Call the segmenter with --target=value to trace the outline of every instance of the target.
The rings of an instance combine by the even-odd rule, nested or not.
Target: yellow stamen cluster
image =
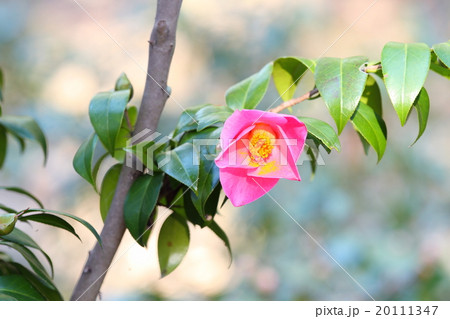
[[[264,165],[265,163],[264,159],[268,158],[271,154],[274,146],[275,133],[269,125],[265,124],[257,124],[255,128],[250,132],[249,137],[249,149],[251,160],[256,163],[260,165]]]

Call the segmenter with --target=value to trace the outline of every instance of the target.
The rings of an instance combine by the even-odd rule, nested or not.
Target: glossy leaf
[[[197,182],[199,174],[199,154],[192,144],[186,143],[179,146],[174,149],[157,155],[156,160],[159,168],[167,174],[197,192]]]
[[[223,124],[233,112],[229,107],[223,106],[208,105],[202,108],[196,112],[195,117],[197,119],[198,123],[197,131],[200,131],[210,126],[219,124]]]
[[[315,65],[315,61],[308,59],[296,57],[283,57],[276,60],[275,59],[272,73],[275,86],[282,99],[286,101],[292,98],[294,94],[297,87],[298,83],[301,78],[306,72],[309,68],[314,74]]]
[[[76,237],[81,240],[77,233],[76,233],[74,228],[67,222],[63,219],[57,216],[49,214],[34,214],[30,215],[24,215],[26,216],[20,218],[21,221],[32,221],[45,224],[48,225],[62,229],[63,229],[71,233]]]
[[[154,175],[142,175],[134,182],[129,191],[124,204],[124,215],[125,223],[130,233],[137,242],[142,246],[146,246],[146,242],[143,237],[145,231],[146,231],[148,222],[152,213],[155,208],[159,195],[163,180],[163,174],[156,174]]]
[[[106,152],[97,159],[95,164],[92,170],[92,179],[94,183],[95,186],[97,186],[97,179],[98,173],[102,163],[103,163],[104,159],[108,157],[109,155],[110,154]],[[97,191],[97,187],[93,188]]]
[[[273,67],[273,63],[271,62],[267,64],[258,72],[231,87],[227,90],[225,98],[228,106],[232,109],[252,109],[256,107],[262,99],[266,93],[272,72]]]
[[[203,213],[201,214],[194,204],[192,199],[195,194],[192,190],[184,191],[183,198],[183,202],[177,204],[182,206],[179,208],[175,207],[173,210],[185,218],[190,222],[195,225],[200,225],[198,226],[204,227],[206,223],[205,217]]]
[[[366,82],[365,88],[361,97],[360,101],[365,104],[369,106],[380,116],[382,116],[382,99],[380,90],[377,82],[374,77],[369,75]]]
[[[0,204],[0,209],[7,212],[8,213],[14,214],[18,214],[19,213],[15,210],[2,204]]]
[[[232,252],[230,243],[228,238],[226,234],[213,219],[208,225],[208,226],[224,243],[227,249],[229,254],[230,260],[229,266],[231,265],[232,261]]]
[[[120,129],[124,115],[125,110],[130,94],[130,90],[122,90],[120,91],[99,93],[91,100],[89,108],[89,114],[91,122],[100,140],[111,155],[114,155],[116,139]]]
[[[415,140],[410,146],[414,145],[424,132],[426,128],[428,119],[429,111],[430,104],[428,94],[424,87],[422,88],[419,94],[414,103],[414,107],[416,108],[418,116],[419,128],[418,136]]]
[[[189,229],[186,220],[173,212],[164,222],[161,228],[158,240],[158,256],[161,273],[162,278],[163,277],[171,273],[181,262],[188,250],[190,238]]]
[[[121,74],[117,80],[116,79],[115,87],[115,91],[128,90],[130,91],[129,98],[130,101],[133,96],[133,92],[134,93],[133,87],[126,74],[125,73],[121,73]]]
[[[115,144],[115,150],[114,157],[118,160],[122,162],[124,158],[126,152],[123,148],[127,147],[132,135],[137,118],[138,111],[136,107],[133,106],[126,109],[122,122],[121,127],[117,136]]]
[[[15,243],[2,241],[1,244],[9,247],[15,250],[21,254],[25,259],[31,267],[36,274],[41,278],[43,283],[49,288],[53,287],[52,286],[51,279],[45,268],[38,259],[32,251],[24,246]]]
[[[56,287],[52,282],[46,282],[28,269],[20,264],[16,263],[11,263],[20,273],[46,300],[51,301],[64,301],[60,293]]]
[[[447,78],[448,79],[450,79],[450,69],[447,67],[439,60],[438,59],[435,52],[433,51],[431,55],[431,60],[430,69],[439,74]]]
[[[0,170],[3,166],[3,164],[6,157],[7,149],[7,138],[6,131],[1,125],[0,128]],[[1,117],[1,113],[0,115]]]
[[[96,189],[96,182],[93,176],[92,169],[92,163],[96,146],[98,141],[98,136],[94,133],[80,146],[73,159],[73,166],[76,172],[82,177]]]
[[[356,131],[360,133],[369,144],[373,147],[376,152],[378,156],[378,161],[380,161],[384,153],[386,146],[386,127],[383,120],[376,115],[375,111],[364,103],[359,103],[358,107],[352,118],[352,123]]]
[[[21,275],[7,275],[5,276],[0,276],[0,293],[8,296],[20,301],[43,301],[44,299],[42,295],[38,293],[34,287]]]
[[[316,139],[307,139],[305,142],[305,147],[306,153],[309,157],[310,159],[311,173],[311,180],[313,180],[317,169],[317,164],[319,153],[319,148],[320,142]]]
[[[107,172],[104,177],[101,185],[100,196],[100,210],[101,216],[103,221],[105,221],[113,198],[115,193],[116,188],[119,178],[122,167],[122,164],[116,164],[110,168]]]
[[[1,293],[0,294],[0,301],[20,301],[14,297]],[[11,293],[9,290],[7,293]]]
[[[338,134],[340,134],[348,121],[353,114],[357,106],[365,87],[367,77],[367,73],[361,71],[360,68],[368,59],[364,57],[350,57],[345,59],[335,58],[322,58],[318,60],[315,70],[315,79],[317,87],[337,126]]]
[[[444,64],[448,67],[446,68],[450,68],[450,41],[446,41],[448,42],[445,42],[433,45],[433,50],[439,59]]]
[[[4,187],[0,186],[0,190],[4,190],[13,192],[21,194],[26,196],[30,198],[36,203],[38,204],[40,208],[44,208],[44,207],[41,201],[33,195],[27,191],[21,188],[17,187]]]
[[[199,150],[200,161],[199,166],[198,188],[197,194],[193,193],[192,194],[191,198],[194,205],[202,217],[202,218],[206,218],[206,215],[213,215],[216,213],[217,205],[213,206],[212,210],[207,211],[205,207],[209,198],[219,183],[219,169],[215,163],[214,160],[216,153],[216,145],[202,145]]]
[[[430,65],[430,49],[426,44],[420,43],[414,43],[410,44],[393,42],[389,42],[384,47],[382,51],[381,60],[383,73],[383,77],[388,94],[400,120],[402,127],[406,122],[407,118],[411,108],[425,81]]]
[[[174,138],[182,133],[193,130],[196,130],[198,126],[198,122],[195,117],[196,117],[196,113],[201,109],[208,106],[211,106],[211,104],[204,104],[196,106],[187,109],[183,111],[179,119],[176,127],[173,133]]]
[[[26,246],[38,250],[43,254],[49,265],[51,270],[51,274],[53,277],[53,264],[50,257],[48,255],[29,235],[17,228],[16,228],[9,234],[1,237],[5,240],[22,246]]]
[[[44,212],[62,216],[70,218],[78,222],[88,229],[96,238],[100,245],[102,245],[102,242],[100,237],[96,230],[95,230],[93,226],[83,219],[71,214],[66,213],[53,210],[43,209],[30,209],[26,212]]]
[[[44,163],[46,162],[47,156],[47,145],[45,137],[41,129],[34,119],[30,117],[26,116],[4,116],[0,118],[0,126],[4,127],[11,133],[21,139],[26,139],[33,140],[39,143],[43,151],[44,155]]]
[[[341,147],[339,139],[334,129],[327,123],[323,121],[314,118],[304,117],[298,117],[300,121],[302,121],[306,126],[309,134],[318,139],[322,143],[329,149],[334,149],[340,152]]]

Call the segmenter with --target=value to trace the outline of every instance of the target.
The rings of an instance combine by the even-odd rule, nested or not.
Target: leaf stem
[[[382,68],[381,64],[377,64],[375,65],[365,66],[361,68],[361,71],[367,73],[376,73],[377,71],[382,69]]]
[[[278,113],[285,109],[293,106],[311,98],[316,94],[319,92],[317,88],[314,88],[314,89],[299,97],[284,102],[276,107],[269,110],[269,112]]]

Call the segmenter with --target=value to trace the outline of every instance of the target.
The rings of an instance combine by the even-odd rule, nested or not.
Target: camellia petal
[[[224,168],[220,170],[220,180],[225,193],[235,207],[242,206],[254,201],[264,195],[275,186],[279,179],[267,178],[248,176],[245,170],[234,168]]]
[[[241,206],[249,203],[261,197],[268,191],[273,188],[280,178],[295,180],[301,180],[296,163],[302,152],[307,134],[306,126],[294,116],[254,110],[236,110],[225,122],[220,138],[222,151],[215,160],[220,172],[220,180],[224,191],[234,206]]]

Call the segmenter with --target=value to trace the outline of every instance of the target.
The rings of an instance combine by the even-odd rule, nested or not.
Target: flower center
[[[251,159],[254,164],[265,165],[265,161],[264,160],[270,156],[272,152],[275,138],[275,133],[269,125],[265,124],[257,124],[253,130],[249,134],[249,150]]]

